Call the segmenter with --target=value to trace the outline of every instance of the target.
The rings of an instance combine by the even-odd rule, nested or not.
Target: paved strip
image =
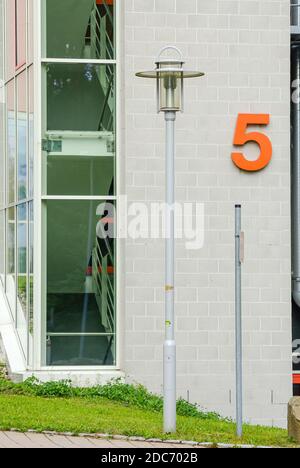
[[[1,432],[0,435],[4,448],[21,448],[20,446],[10,439],[6,433],[5,432]]]
[[[73,444],[81,448],[97,449],[95,448],[97,448],[92,442],[87,439],[89,438],[77,437],[72,437],[68,436],[67,439]]]
[[[60,435],[46,435],[47,439],[52,443],[54,443],[57,447],[58,448],[69,448],[67,449],[74,448],[80,448],[72,443],[66,436]]]
[[[159,448],[157,443],[142,442],[136,441],[138,442],[132,442],[134,448]],[[166,444],[161,444],[159,444],[164,446],[162,447],[166,447]]]
[[[52,448],[50,449],[60,448],[60,447],[49,439],[44,435],[43,434],[27,433],[26,435],[30,440],[33,444],[38,444],[39,448]]]
[[[113,439],[112,441],[111,441],[114,448],[125,448],[132,449],[138,446],[134,444],[136,443],[135,442],[127,441],[125,441]],[[140,444],[142,443],[138,443]],[[142,445],[138,445],[140,446]]]
[[[92,449],[107,448],[123,448],[127,449],[132,448],[182,448],[191,448],[189,445],[167,444],[153,442],[135,441],[112,439],[104,439],[89,437],[79,437],[64,435],[41,434],[32,432],[28,433],[14,432],[7,431],[5,432],[0,432],[0,448],[69,448],[88,448]],[[198,449],[200,447],[191,447]]]
[[[39,446],[38,444],[31,441],[25,434],[17,432],[16,433],[12,432],[7,432],[5,433],[10,440],[12,442],[13,442],[21,448],[38,448]]]
[[[92,438],[88,438],[88,440],[89,440],[98,448],[112,449],[114,447],[111,441],[110,440],[100,439]]]

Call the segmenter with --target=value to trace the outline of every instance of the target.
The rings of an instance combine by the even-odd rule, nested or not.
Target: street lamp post
[[[174,231],[174,220],[175,216],[174,212],[175,196],[175,167],[174,163],[175,149],[175,129],[176,113],[180,111],[183,112],[184,96],[184,79],[204,76],[202,72],[190,71],[183,69],[184,63],[182,54],[179,49],[173,46],[167,46],[161,50],[156,61],[156,69],[151,71],[140,72],[135,75],[144,78],[152,78],[157,80],[157,105],[158,113],[164,112],[166,125],[166,226],[165,273],[166,282],[165,291],[165,330],[164,353],[164,433],[176,433],[176,353],[174,307],[174,259],[175,255],[174,242],[175,238]],[[179,56],[176,59],[164,56],[167,51],[174,52]]]

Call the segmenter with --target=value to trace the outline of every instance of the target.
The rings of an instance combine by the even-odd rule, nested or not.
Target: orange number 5
[[[232,153],[232,159],[235,165],[242,170],[253,172],[262,170],[270,163],[272,156],[273,149],[272,148],[272,144],[270,140],[265,134],[258,132],[253,132],[247,133],[247,127],[250,125],[268,125],[270,122],[270,114],[239,114],[234,138],[234,145],[238,146],[242,146],[251,141],[258,144],[261,152],[257,160],[251,161],[246,159],[243,153],[236,152]]]

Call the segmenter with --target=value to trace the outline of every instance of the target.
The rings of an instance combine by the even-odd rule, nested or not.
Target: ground
[[[241,443],[260,446],[296,447],[295,443],[288,438],[287,431],[274,428],[269,428],[246,425],[244,427],[244,437],[242,441],[237,440],[235,436],[235,424],[225,420],[214,418],[201,419],[193,416],[178,416],[178,430],[176,434],[166,436],[162,432],[162,414],[159,412],[141,409],[124,403],[114,402],[104,398],[52,398],[32,396],[0,394],[0,430],[5,431],[13,428],[25,432],[31,429],[39,431],[45,430],[50,431],[80,433],[100,433],[117,434],[129,436],[141,436],[147,438],[168,438],[200,442],[223,443]]]
[[[0,448],[66,448],[70,449],[75,448],[106,449],[117,449],[124,448],[128,449],[145,448],[152,449],[165,448],[191,448],[190,445],[135,441],[128,441],[108,439],[103,439],[92,437],[77,437],[66,435],[48,434],[22,433],[10,431],[8,432],[0,432]]]

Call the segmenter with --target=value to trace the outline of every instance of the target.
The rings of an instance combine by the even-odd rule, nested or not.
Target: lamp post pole
[[[165,301],[165,331],[164,356],[164,433],[176,433],[176,353],[175,330],[174,299],[174,260],[175,256],[174,233],[174,223],[175,215],[174,211],[175,195],[175,128],[176,112],[169,111],[165,112],[166,130],[166,231],[165,266],[166,270],[165,275],[166,281],[165,292],[166,296]]]
[[[241,438],[243,434],[243,385],[242,342],[242,309],[241,286],[241,274],[243,258],[242,246],[241,217],[241,205],[236,205],[235,210],[235,312],[236,334],[236,404],[237,435],[237,437]]]
[[[176,433],[176,354],[174,300],[174,284],[175,232],[175,215],[174,211],[175,197],[175,129],[176,113],[183,110],[183,91],[184,79],[202,77],[204,72],[185,70],[181,51],[172,45],[162,48],[157,58],[155,70],[136,73],[138,77],[157,80],[157,98],[158,112],[164,112],[166,125],[166,218],[165,222],[166,234],[165,264],[166,268],[165,301],[165,327],[163,383],[164,391],[164,433]],[[176,53],[177,58],[163,57],[166,51]]]

